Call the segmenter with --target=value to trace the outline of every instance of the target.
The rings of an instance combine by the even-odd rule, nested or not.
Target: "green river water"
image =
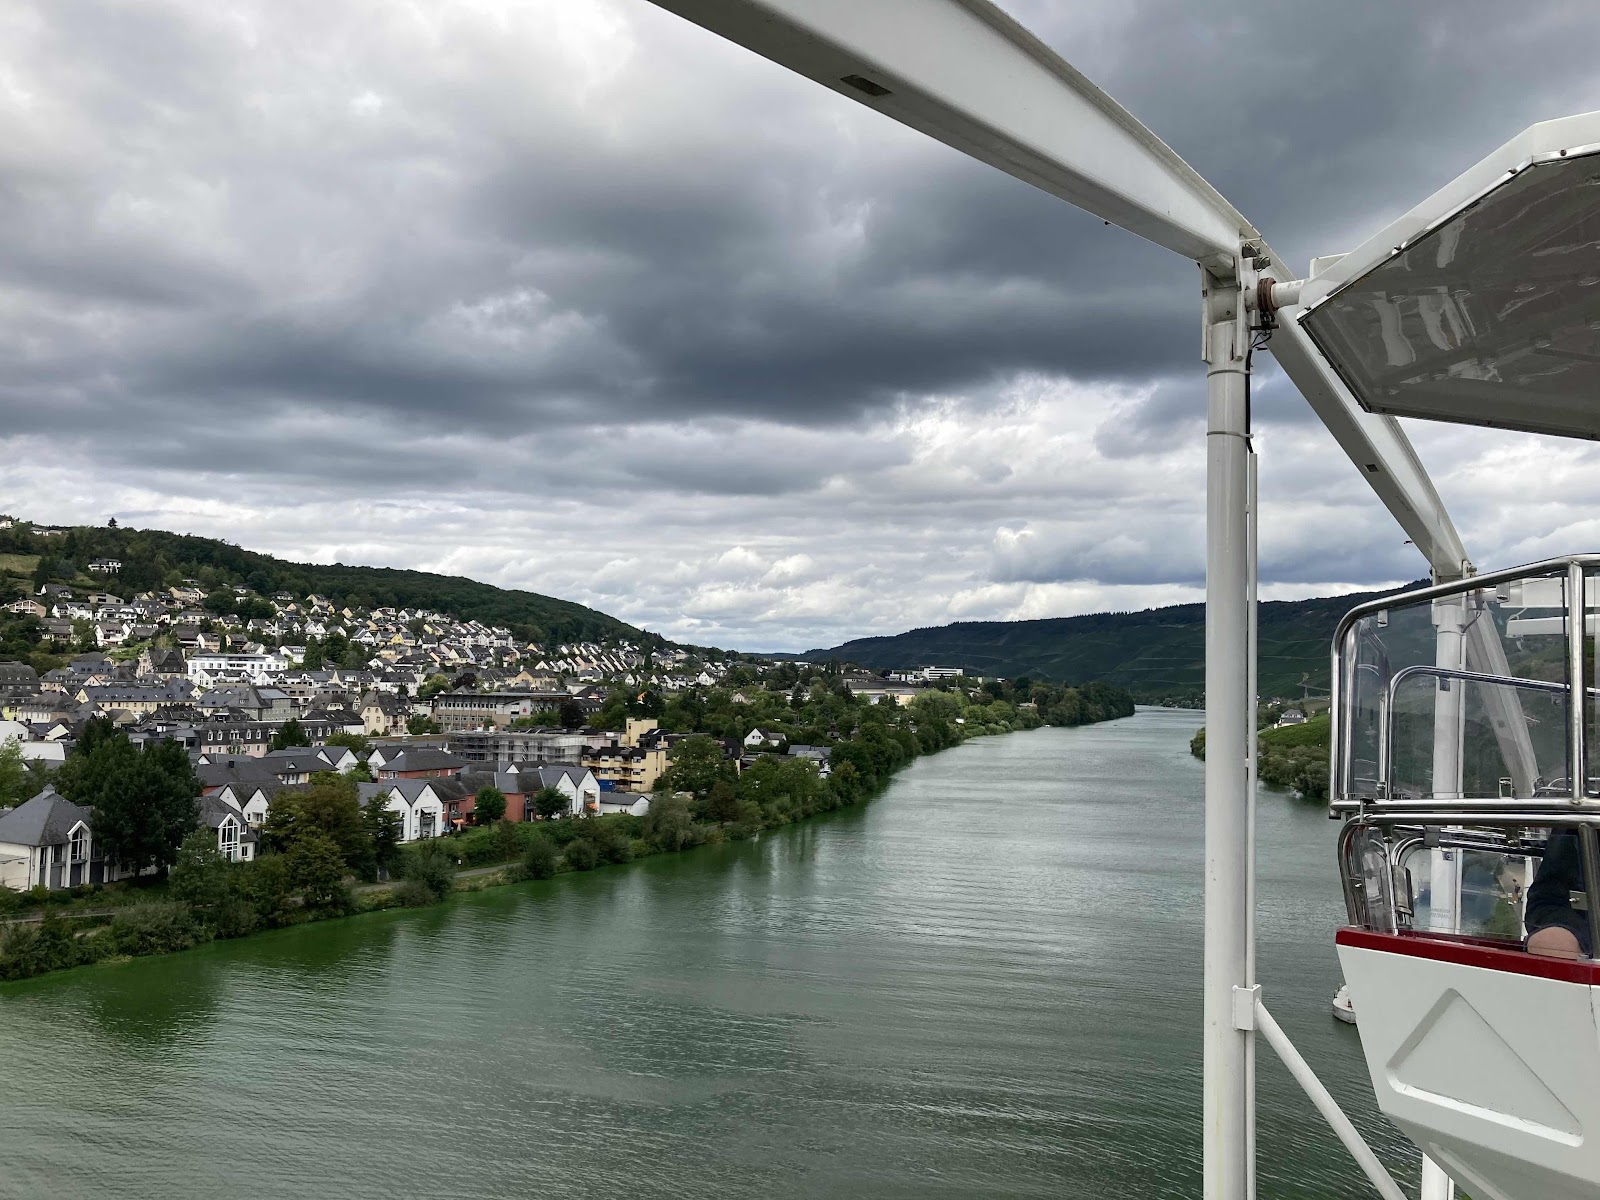
[[[1199,1189],[1202,768],[1186,751],[1199,713],[1145,709],[1123,722],[989,738],[916,762],[873,804],[735,844],[461,898],[437,909],[366,916],[0,987],[0,1198],[398,1197],[1198,1197]],[[1382,1154],[1411,1181],[1414,1158],[1374,1111],[1354,1031],[1332,1022],[1328,1005],[1339,979],[1332,938],[1342,910],[1331,850],[1335,827],[1318,807],[1265,791],[1260,798],[1260,970],[1268,1005]],[[1264,1045],[1260,1073],[1260,1195],[1275,1198],[1369,1197],[1372,1192]]]

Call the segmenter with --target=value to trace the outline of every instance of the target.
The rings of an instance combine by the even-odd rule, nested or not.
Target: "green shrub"
[[[268,927],[275,927],[287,924],[292,920],[295,910],[292,905],[294,890],[289,863],[283,854],[269,854],[241,866],[240,891],[244,900],[250,907],[259,923]]]
[[[133,956],[168,953],[188,949],[209,939],[209,931],[197,921],[186,905],[172,902],[158,902],[135,906],[118,915],[110,926],[109,941],[117,953]]]
[[[404,880],[417,883],[429,890],[435,900],[441,899],[453,890],[457,863],[451,851],[441,840],[431,839],[417,844],[402,862],[402,876]]]
[[[594,822],[595,828],[587,835],[594,845],[599,861],[606,863],[624,863],[630,861],[633,856],[630,836],[614,818],[607,817]]]
[[[575,871],[585,871],[593,869],[600,860],[600,854],[594,842],[585,838],[578,838],[568,844],[564,852],[564,858],[569,868]]]
[[[525,852],[522,861],[522,870],[525,878],[537,880],[549,879],[556,873],[560,858],[560,852],[552,840],[542,835],[532,839]]]
[[[406,879],[393,889],[393,896],[400,905],[411,908],[428,906],[437,903],[440,897],[429,885],[417,879]]]

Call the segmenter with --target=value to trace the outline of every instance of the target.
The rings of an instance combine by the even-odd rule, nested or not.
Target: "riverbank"
[[[1331,730],[1331,718],[1325,712],[1298,724],[1261,729],[1257,736],[1257,776],[1262,783],[1292,791],[1304,799],[1326,802],[1329,795],[1329,761]],[[1203,760],[1205,756],[1205,731],[1202,727],[1191,739],[1190,750],[1193,756]]]
[[[298,1200],[332,1190],[362,1200],[399,1194],[494,1200],[515,1186],[528,1194],[783,1200],[835,1197],[1199,1196],[1203,768],[1187,751],[1197,714],[1143,708],[1127,721],[974,740],[957,752],[918,759],[870,803],[701,851],[456,897],[442,906],[287,929],[113,967],[65,972],[0,987],[0,1059],[18,1086],[0,1090],[7,1149],[0,1199],[92,1200],[113,1180],[130,1195],[202,1200],[240,1190],[240,1163],[270,1163],[247,1177],[252,1200]],[[1344,914],[1331,826],[1316,806],[1279,801],[1259,807],[1259,975],[1274,1014],[1414,1197],[1416,1155],[1376,1110],[1357,1035],[1327,1012],[1340,975],[1332,937]],[[1370,1200],[1370,1186],[1271,1054],[1259,1066],[1261,1192],[1278,1200]]]
[[[138,899],[119,909],[77,911],[46,904],[38,920],[13,923],[0,935],[0,981],[27,979],[51,971],[189,949],[214,940],[236,939],[261,930],[396,908],[431,906],[457,892],[580,872],[753,836],[825,812],[859,805],[882,793],[898,771],[916,759],[985,736],[1046,725],[1038,713],[997,700],[990,706],[942,711],[936,702],[914,710],[844,702],[855,725],[830,751],[827,776],[810,762],[786,756],[765,755],[741,774],[732,767],[713,738],[695,736],[680,744],[665,786],[645,816],[619,814],[518,823],[500,822],[400,847],[388,864],[394,879],[384,883],[353,884],[347,869],[363,847],[343,853],[339,838],[359,830],[307,827],[287,833],[283,850],[248,863],[230,863],[203,844],[186,844],[166,886],[128,889]],[[1071,719],[1048,723],[1089,724],[1132,714],[1132,698],[1113,689],[1097,693],[1093,708],[1076,701]],[[318,788],[336,805],[343,780],[319,777]],[[70,903],[94,905],[92,893]]]

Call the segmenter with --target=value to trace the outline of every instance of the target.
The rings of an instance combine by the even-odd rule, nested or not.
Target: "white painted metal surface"
[[[1361,1039],[1374,1090],[1383,1111],[1477,1200],[1593,1200],[1600,1195],[1600,1066],[1600,1035],[1594,1014],[1600,987],[1341,945],[1338,955],[1360,1018]]]
[[[1252,608],[1249,513],[1249,458],[1245,355],[1249,337],[1240,287],[1208,279],[1205,294],[1207,326],[1205,351],[1208,371],[1206,704],[1205,919],[1203,1006],[1204,1065],[1203,1123],[1206,1134],[1203,1195],[1209,1200],[1231,1200],[1248,1195],[1248,1162],[1254,1113],[1249,1110],[1247,1080],[1252,1032],[1235,1024],[1233,1009],[1235,989],[1249,986],[1250,868],[1248,793],[1251,717],[1254,705],[1247,662]]]
[[[1160,245],[1218,270],[1231,270],[1241,241],[1254,241],[1259,235],[1215,189],[1158,138],[1037,38],[987,0],[655,0],[661,6],[932,137]]]
[[[1269,344],[1273,355],[1355,467],[1431,567],[1436,582],[1447,582],[1472,573],[1467,553],[1443,503],[1410,442],[1395,419],[1365,412],[1313,345],[1296,320],[1299,307],[1278,313],[1279,327]]]
[[[1383,1200],[1406,1200],[1403,1193],[1309,1065],[1258,998],[1256,1007],[1255,1020],[1262,1033],[1296,1081],[1355,1159]]]
[[[1360,276],[1389,258],[1397,247],[1404,246],[1487,191],[1507,175],[1537,157],[1575,147],[1600,145],[1600,111],[1539,123],[1518,134],[1351,251],[1329,262],[1325,271],[1305,281],[1300,298],[1301,307],[1309,307],[1345,283]]]

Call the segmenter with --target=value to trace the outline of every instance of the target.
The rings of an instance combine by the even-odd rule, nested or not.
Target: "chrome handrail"
[[[1386,800],[1390,799],[1393,789],[1391,751],[1395,713],[1395,702],[1399,686],[1411,677],[1420,676],[1512,687],[1554,694],[1570,694],[1568,684],[1509,676],[1503,676],[1424,664],[1412,664],[1394,673],[1386,688],[1385,707],[1380,727],[1378,774]],[[1498,796],[1495,801],[1506,799]]]
[[[1584,638],[1587,632],[1586,571],[1600,571],[1600,554],[1576,554],[1536,562],[1379,598],[1350,609],[1338,623],[1331,643],[1330,750],[1330,816],[1346,810],[1344,768],[1353,752],[1353,726],[1344,713],[1345,693],[1354,683],[1341,668],[1358,669],[1358,647],[1346,643],[1359,620],[1393,609],[1419,607],[1442,598],[1478,592],[1508,583],[1541,578],[1562,580],[1566,590],[1564,610],[1568,631],[1567,682],[1563,684],[1466,672],[1447,673],[1447,669],[1420,664],[1398,672],[1380,698],[1378,784],[1383,795],[1371,798],[1373,803],[1392,804],[1391,754],[1394,684],[1409,674],[1431,672],[1440,678],[1457,678],[1569,695],[1568,728],[1568,778],[1573,781],[1568,806],[1581,806],[1586,799],[1588,697],[1600,695],[1600,688],[1583,686]],[[1516,797],[1500,797],[1490,803],[1514,802]],[[1348,653],[1348,661],[1342,662],[1341,647]],[[1464,808],[1474,802],[1462,800]]]

